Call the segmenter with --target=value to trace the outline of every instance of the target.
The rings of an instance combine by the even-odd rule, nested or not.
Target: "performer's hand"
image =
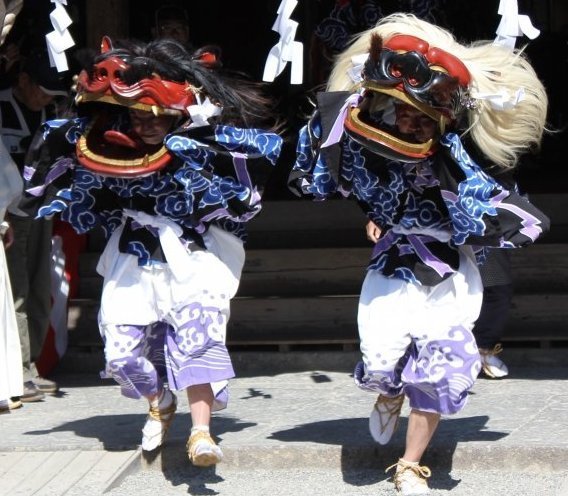
[[[7,73],[14,65],[20,61],[20,51],[17,44],[11,43],[2,48],[0,55],[0,62],[2,62],[2,72]]]
[[[376,224],[369,220],[366,225],[366,231],[367,237],[371,242],[376,243],[381,235],[381,231],[380,227],[376,225]]]

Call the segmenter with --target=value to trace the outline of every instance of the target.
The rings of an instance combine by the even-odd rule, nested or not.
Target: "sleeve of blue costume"
[[[337,190],[337,181],[333,178],[324,155],[320,152],[319,143],[322,139],[322,129],[318,112],[312,118],[300,131],[296,152],[297,153],[296,160],[289,178],[289,186],[293,192],[300,196],[306,196],[318,200],[322,200],[327,198],[334,194]]]
[[[35,137],[27,153],[24,170],[25,190],[24,208],[29,215],[41,217],[48,216],[66,209],[71,200],[71,186],[73,179],[73,170],[75,166],[74,153],[76,141],[84,129],[84,121],[77,119],[71,120],[54,120],[44,123],[40,131]]]
[[[176,206],[172,205],[166,210],[170,215],[177,216],[177,209],[183,209],[186,215],[195,224],[221,219],[237,222],[246,222],[259,212],[262,189],[271,171],[266,164],[275,165],[281,150],[282,139],[275,134],[255,129],[239,129],[227,126],[215,126],[209,135],[199,131],[200,137],[192,137],[191,132],[187,135],[173,135],[166,139],[166,146],[179,160],[182,165],[173,173],[174,180],[180,187],[177,192]]]
[[[508,248],[525,246],[533,242],[551,227],[548,217],[517,192],[504,189],[496,180],[484,172],[480,166],[475,163],[464,149],[458,135],[448,134],[442,138],[441,145],[447,149],[448,154],[441,154],[445,160],[435,162],[436,172],[438,176],[443,197],[452,221],[453,229],[452,240],[457,245],[467,244]]]

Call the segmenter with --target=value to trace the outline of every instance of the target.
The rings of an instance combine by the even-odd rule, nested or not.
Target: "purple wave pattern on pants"
[[[193,385],[225,381],[235,376],[234,372],[225,342],[227,313],[212,306],[205,307],[200,303],[193,303],[169,315],[170,323],[158,322],[150,326],[140,325],[103,325],[101,331],[105,344],[105,352],[108,374],[113,377],[120,386],[123,395],[135,399],[156,394],[162,387],[165,377],[171,390],[182,390]],[[217,404],[226,404],[228,396],[225,388],[217,393]]]
[[[413,355],[406,364],[402,373],[402,381],[405,385],[404,390],[409,399],[410,406],[418,410],[437,412],[443,414],[451,414],[456,413],[464,407],[467,400],[467,392],[473,385],[480,369],[480,359],[476,344],[472,333],[463,327],[454,327],[448,334],[447,339],[430,341],[418,352],[417,356]]]
[[[105,354],[107,365],[106,371],[119,385],[124,396],[137,399],[143,396],[155,396],[162,387],[162,382],[156,369],[152,363],[144,354],[145,349],[143,344],[145,341],[147,325],[104,325],[101,331],[105,345]]]
[[[186,306],[179,310],[170,314],[171,325],[166,336],[166,347],[168,351],[166,358],[169,385],[173,389],[184,389],[191,385],[223,381],[234,377],[234,372],[225,342],[228,311],[225,312],[214,306],[207,306],[199,302],[195,302]]]
[[[409,399],[411,408],[423,411],[437,412],[443,414],[453,414],[463,409],[467,400],[467,392],[473,385],[480,369],[480,358],[472,333],[463,327],[455,327],[448,332],[447,338],[429,341],[419,349],[414,343],[402,358],[394,370],[366,369],[361,361],[356,367],[354,375],[356,384],[362,389],[392,397],[404,392]]]
[[[167,375],[164,340],[169,325],[165,322],[158,322],[154,324],[146,327],[145,338],[143,350],[143,356],[151,362],[155,369],[159,377],[163,382],[167,382]]]

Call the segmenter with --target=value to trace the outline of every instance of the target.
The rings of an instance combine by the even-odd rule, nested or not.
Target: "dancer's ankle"
[[[147,397],[151,408],[157,408],[161,410],[166,408],[170,406],[173,400],[173,394],[168,394],[168,390],[166,388],[162,388],[157,394],[151,397]]]
[[[192,426],[191,430],[191,434],[193,434],[196,432],[204,432],[209,433],[210,431],[209,425],[205,424],[200,424],[198,425]]]

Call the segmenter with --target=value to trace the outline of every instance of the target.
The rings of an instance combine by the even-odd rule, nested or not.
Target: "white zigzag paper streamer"
[[[524,35],[531,39],[535,39],[541,32],[533,26],[530,17],[526,15],[519,15],[518,10],[518,4],[517,0],[500,0],[498,12],[502,17],[501,21],[496,31],[497,36],[493,43],[506,46],[512,49],[515,49],[516,38]]]
[[[298,23],[290,19],[290,15],[298,3],[297,0],[282,0],[278,10],[278,16],[271,30],[280,33],[280,39],[269,52],[264,70],[263,81],[272,82],[283,70],[289,61],[291,64],[291,84],[301,84],[303,80],[303,43],[294,40],[296,33]]]
[[[51,12],[50,19],[54,30],[46,35],[46,40],[51,66],[56,67],[59,72],[68,70],[68,66],[65,51],[74,45],[75,43],[70,33],[68,27],[72,24],[72,20],[63,6],[67,4],[67,0],[51,0],[52,3],[55,3],[55,9]]]

